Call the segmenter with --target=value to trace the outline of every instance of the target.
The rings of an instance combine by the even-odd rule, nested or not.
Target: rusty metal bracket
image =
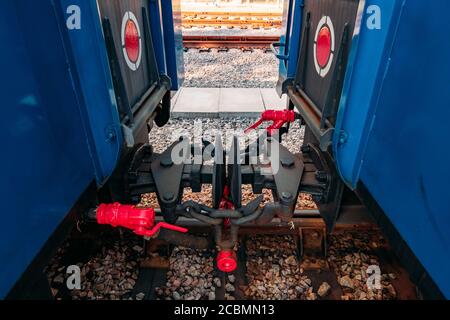
[[[321,226],[303,226],[299,228],[299,253],[301,257],[309,257],[326,258],[327,254],[327,233],[325,225]]]

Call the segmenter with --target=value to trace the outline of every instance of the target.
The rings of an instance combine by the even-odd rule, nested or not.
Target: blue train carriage
[[[292,0],[286,2],[282,42],[273,46],[280,61],[279,93],[288,93],[291,108],[297,108],[307,126],[306,142],[332,157],[332,166],[343,183],[336,185],[337,196],[334,202],[321,209],[328,226],[332,228],[339,216],[339,207],[347,188],[353,190],[371,210],[372,215],[386,235],[397,255],[409,269],[411,276],[426,298],[450,298],[450,194],[447,184],[450,178],[450,151],[447,144],[450,137],[447,128],[447,121],[450,116],[450,42],[446,40],[450,29],[450,22],[441,15],[450,11],[450,2],[443,0],[427,1],[407,0]]]
[[[2,175],[2,201],[5,205],[2,215],[0,258],[0,297],[21,298],[41,297],[50,292],[38,292],[39,284],[44,281],[43,268],[71,227],[78,214],[95,203],[98,188],[106,186],[107,191],[114,189],[114,171],[120,169],[120,162],[137,146],[148,141],[149,130],[153,123],[162,126],[168,121],[170,114],[170,89],[179,87],[182,71],[175,68],[173,59],[177,59],[176,34],[173,29],[164,31],[170,24],[163,25],[161,18],[173,22],[172,4],[141,0],[39,0],[2,1],[0,8],[0,40],[8,46],[1,52],[2,70],[1,87],[3,112],[1,130],[5,142],[1,161]],[[109,197],[122,198],[120,192],[101,192]]]

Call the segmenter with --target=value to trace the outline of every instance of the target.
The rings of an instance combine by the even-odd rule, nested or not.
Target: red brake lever
[[[251,131],[256,129],[264,122],[272,121],[274,123],[266,129],[269,135],[273,135],[275,131],[280,129],[286,123],[291,123],[295,121],[297,117],[296,113],[291,110],[282,110],[278,111],[274,110],[268,110],[263,112],[261,118],[254,124],[245,130],[244,133],[247,134]]]
[[[162,228],[185,233],[189,231],[185,228],[180,227],[163,222],[160,222],[155,225],[155,212],[153,208],[140,208],[130,205],[123,205],[119,203],[115,203],[113,204],[101,204],[97,210],[97,222],[100,224],[107,224],[116,227],[123,227],[131,230],[138,235],[153,238],[158,232]]]

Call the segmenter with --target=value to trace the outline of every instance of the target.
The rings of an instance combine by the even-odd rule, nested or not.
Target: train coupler
[[[110,225],[114,227],[123,227],[131,230],[138,235],[150,238],[156,237],[161,229],[165,229],[184,233],[188,233],[187,229],[164,222],[155,223],[155,212],[153,208],[141,208],[131,205],[123,205],[119,203],[115,203],[111,204],[101,204],[96,211],[96,219],[99,224],[106,225]]]
[[[298,154],[293,153],[280,143],[276,137],[267,137],[263,135],[255,141],[249,142],[242,150],[238,134],[233,134],[231,148],[225,149],[220,134],[216,134],[214,143],[205,141],[192,143],[188,137],[181,137],[162,153],[156,153],[148,144],[136,151],[130,164],[126,178],[126,189],[132,203],[140,203],[142,194],[154,194],[161,210],[161,218],[171,226],[179,222],[194,220],[211,227],[213,237],[198,239],[189,238],[187,234],[173,234],[169,230],[159,233],[164,239],[164,233],[171,233],[171,240],[198,247],[216,247],[218,255],[216,259],[218,269],[226,272],[234,268],[232,251],[236,251],[239,245],[238,235],[241,227],[269,225],[274,219],[279,219],[281,224],[287,226],[294,216],[299,193],[306,192],[324,203],[328,203],[329,180],[327,175],[324,179],[317,173],[328,171],[320,154],[316,154],[315,149],[311,147]],[[275,121],[270,128],[274,129],[299,119],[293,110],[264,112],[261,123],[267,121]],[[201,192],[204,185],[212,186],[211,205],[185,199],[185,189],[190,188],[192,193]],[[244,185],[251,186],[253,193],[257,198],[243,206],[242,201]],[[264,203],[262,194],[265,190],[271,192],[273,201]],[[252,128],[258,128],[256,123]]]

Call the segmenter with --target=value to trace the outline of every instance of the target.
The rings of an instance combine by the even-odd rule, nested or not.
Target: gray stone
[[[235,291],[235,287],[231,284],[226,284],[225,288],[226,292],[233,292]]]
[[[144,293],[140,293],[136,295],[136,300],[143,300],[145,296],[145,294]]]
[[[172,293],[174,294],[172,295],[174,300],[181,300],[181,295],[176,291]]]
[[[354,287],[353,281],[351,279],[348,275],[342,276],[344,277],[339,278],[339,284],[343,287],[345,287],[353,289]]]
[[[64,276],[62,274],[58,274],[53,280],[54,283],[61,284],[64,282]]]
[[[215,286],[219,288],[222,286],[221,281],[219,278],[214,278],[213,283],[214,281]]]
[[[323,282],[320,286],[317,292],[317,294],[321,297],[325,297],[329,294],[331,290],[331,286],[326,282]]]

